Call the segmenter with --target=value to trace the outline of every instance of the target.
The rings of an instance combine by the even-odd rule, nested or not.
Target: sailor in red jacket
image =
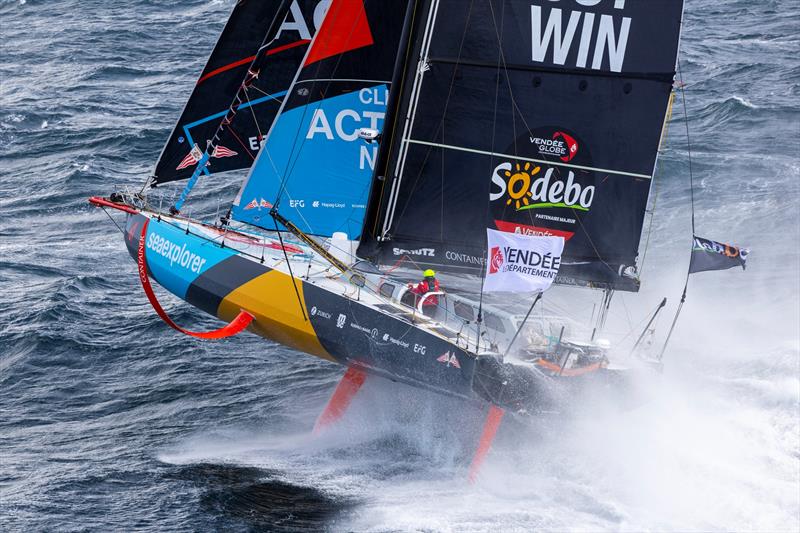
[[[414,284],[409,283],[408,286],[411,292],[417,295],[417,302],[427,293],[440,291],[440,286],[438,281],[435,277],[435,273],[432,269],[428,269],[423,272],[424,279],[420,283]],[[433,295],[424,299],[422,305],[425,316],[433,316],[439,303],[438,295]]]

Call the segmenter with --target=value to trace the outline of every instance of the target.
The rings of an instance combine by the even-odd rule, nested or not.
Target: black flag
[[[693,246],[689,270],[689,274],[699,272],[717,270],[723,270],[739,266],[745,269],[749,250],[726,244],[694,236]]]

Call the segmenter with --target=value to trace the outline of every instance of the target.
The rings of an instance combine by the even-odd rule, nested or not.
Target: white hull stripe
[[[581,170],[591,171],[647,179],[651,179],[650,175],[607,169],[577,165],[567,163],[550,161],[519,156],[515,155],[492,152],[464,147],[443,144],[411,139],[404,141],[410,144],[415,144],[477,154],[493,156],[518,160],[527,161],[553,166],[558,166]]]

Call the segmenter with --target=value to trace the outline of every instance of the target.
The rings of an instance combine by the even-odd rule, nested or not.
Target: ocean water
[[[338,367],[248,335],[216,343],[195,342],[168,329],[151,310],[137,282],[135,269],[111,220],[85,202],[88,196],[142,185],[232,5],[232,0],[147,1],[1,0],[0,5],[0,397],[0,531],[296,531],[797,531],[800,526],[800,27],[800,4],[795,0],[687,0],[681,67],[685,78],[699,235],[751,247],[748,269],[695,275],[669,351],[663,379],[646,385],[653,399],[640,409],[599,419],[503,425],[477,485],[465,483],[465,468],[479,432],[482,413],[456,401],[371,379],[341,424],[320,441],[308,439],[309,429],[342,372]],[[658,173],[658,196],[640,294],[617,297],[608,330],[623,337],[665,295],[670,301],[657,331],[662,340],[681,292],[690,243],[687,147],[682,106],[678,104]],[[166,295],[167,310],[180,323],[209,328],[215,322]],[[232,197],[235,181],[199,190],[197,205],[211,216],[218,200]]]

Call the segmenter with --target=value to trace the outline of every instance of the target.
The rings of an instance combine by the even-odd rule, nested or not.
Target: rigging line
[[[259,92],[265,96],[269,99],[279,103],[279,104],[282,103],[282,99],[279,97],[277,97],[273,94],[269,93],[258,87],[254,85],[253,85],[249,88],[251,88]]]
[[[252,116],[259,135],[259,144],[263,139],[263,135],[260,129],[259,122],[257,118],[250,99],[248,87],[245,87],[245,96],[247,100],[250,105],[249,107],[251,111]]]
[[[492,125],[492,132],[491,149],[494,153],[496,139],[497,123],[497,112],[499,96],[500,76],[500,53],[498,53],[498,57],[495,76],[496,80],[495,94]],[[488,241],[488,235],[482,251],[483,267],[481,270],[481,279],[478,316],[477,338],[480,339],[480,332],[482,321],[482,308],[486,270],[486,253]],[[486,208],[484,220],[487,223],[490,216],[491,200],[487,194]],[[490,1],[489,5],[491,12],[496,35],[499,40],[499,34],[497,30],[497,24],[492,4]],[[489,163],[490,174],[494,164],[494,157],[492,154],[489,159]]]
[[[101,207],[103,211],[122,234],[125,235],[125,231],[121,228],[114,218],[109,214],[105,207]]]
[[[291,280],[304,321],[308,322],[304,305],[297,286],[297,283],[292,271],[292,267],[285,247],[283,241],[280,231],[278,232],[277,221],[273,216],[273,220],[276,230],[288,269]]]
[[[688,117],[686,98],[686,88],[683,80],[680,62],[678,62],[678,71],[682,94],[682,103],[687,142],[687,146],[688,166],[690,182],[690,193],[691,215],[692,238],[694,238],[695,232],[695,216],[694,185],[692,159],[691,144]],[[687,275],[687,282],[688,280],[688,273]]]
[[[696,231],[695,226],[695,213],[694,184],[692,164],[690,132],[689,128],[686,98],[686,87],[682,75],[680,61],[678,61],[677,68],[682,96],[682,105],[684,117],[687,145],[688,166],[690,183],[690,201],[691,213],[692,241],[694,241]],[[683,290],[680,302],[661,351],[658,357],[658,361],[662,360],[676,325],[686,299],[691,271],[691,247],[690,249],[690,258]]]
[[[526,314],[522,322],[509,343],[503,355],[502,359],[504,360],[510,351],[511,348],[527,321],[536,304],[542,297],[542,293],[540,290],[537,294]]]
[[[656,179],[656,175],[661,173],[664,163],[663,158],[659,158],[658,165],[659,171],[654,173],[651,183],[651,185],[654,190],[652,205],[650,211],[650,217],[648,225],[647,235],[643,253],[642,259],[639,265],[639,277],[643,277],[643,271],[649,249],[650,240],[652,233],[654,220],[657,206],[657,202],[660,191],[660,180]],[[670,120],[671,122],[675,96],[675,92],[673,89],[669,102],[666,119],[663,127],[661,145],[659,149],[666,143]]]
[[[240,137],[236,133],[232,125],[228,125],[228,130],[234,137],[242,147],[250,158],[255,162],[255,158],[248,148],[243,142]]]

